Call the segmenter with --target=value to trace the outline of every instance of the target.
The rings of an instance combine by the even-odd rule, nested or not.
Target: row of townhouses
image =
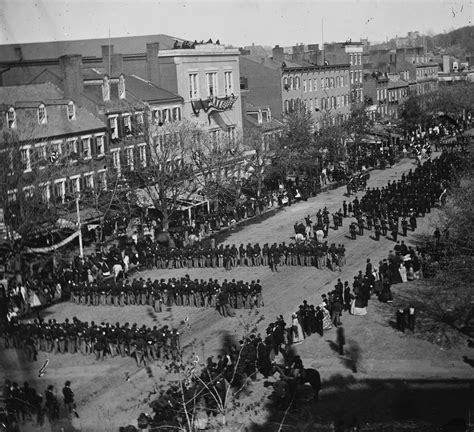
[[[138,169],[152,163],[146,144],[149,139],[159,142],[165,139],[159,131],[163,125],[187,119],[195,122],[216,141],[223,137],[230,140],[257,132],[265,145],[270,146],[282,135],[285,115],[302,106],[312,115],[316,129],[329,125],[339,125],[350,116],[351,105],[364,103],[376,119],[393,120],[397,118],[399,106],[410,93],[422,94],[436,89],[438,82],[438,65],[430,61],[422,50],[404,48],[389,50],[367,51],[367,43],[351,41],[340,43],[304,45],[287,48],[276,46],[269,52],[261,47],[231,48],[212,42],[192,42],[163,35],[24,44],[0,46],[0,126],[3,132],[0,145],[4,151],[12,142],[12,131],[21,150],[21,160],[11,164],[12,171],[22,171],[25,181],[8,190],[8,199],[14,201],[21,194],[29,196],[34,176],[46,200],[64,201],[78,192],[93,189],[108,189],[111,174],[120,174],[122,169]],[[55,171],[54,178],[41,179],[40,174],[45,165],[68,160]],[[149,123],[154,125],[152,136],[144,136],[150,133]]]

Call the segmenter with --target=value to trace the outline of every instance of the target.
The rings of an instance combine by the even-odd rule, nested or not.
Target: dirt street
[[[472,379],[473,368],[462,361],[462,355],[470,355],[466,349],[443,350],[408,333],[402,334],[393,329],[389,322],[393,317],[390,310],[371,299],[366,317],[352,316],[345,313],[342,318],[347,340],[357,349],[358,374],[353,374],[347,360],[334,352],[335,330],[330,330],[321,337],[314,334],[296,348],[306,367],[316,367],[328,384],[336,376],[360,380],[403,379]],[[146,403],[151,392],[162,384],[163,370],[158,364],[151,365],[149,369],[137,368],[133,359],[112,358],[99,363],[91,356],[73,355],[50,355],[47,374],[38,380],[37,371],[46,357],[41,352],[37,362],[28,365],[23,353],[3,349],[0,353],[1,364],[0,379],[7,377],[22,382],[27,379],[43,392],[48,383],[55,383],[59,390],[67,379],[71,380],[81,418],[72,426],[68,424],[62,425],[66,430],[111,431],[134,420],[140,412],[147,410]],[[241,279],[247,281],[261,279],[265,306],[258,311],[265,317],[258,329],[263,332],[267,323],[282,314],[288,324],[292,313],[305,299],[311,304],[320,304],[322,295],[332,289],[338,278],[351,282],[358,271],[364,269],[367,257],[375,264],[387,255],[394,244],[392,240],[383,238],[378,242],[370,238],[368,233],[354,241],[348,237],[349,217],[338,231],[330,230],[328,243],[344,243],[347,251],[347,265],[339,272],[306,267],[282,266],[277,274],[264,267],[245,267],[226,271],[222,269],[191,269],[146,271],[141,274],[144,278],[159,278],[178,277],[188,273],[191,278]],[[235,318],[223,318],[214,310],[183,307],[174,307],[156,315],[150,307],[139,306],[117,307],[86,307],[63,302],[42,312],[44,319],[55,318],[59,321],[75,316],[83,321],[133,323],[151,325],[168,325],[181,327],[185,316],[189,318],[189,327],[182,328],[182,345],[196,352],[202,360],[218,351],[221,337],[225,331],[240,337],[246,322],[255,321],[255,316],[247,311],[238,311]],[[294,233],[292,224],[326,206],[332,213],[340,208],[344,199],[345,186],[321,194],[308,200],[285,208],[263,221],[236,228],[227,234],[224,244],[290,242]],[[403,172],[415,167],[412,160],[406,158],[391,169],[372,171],[368,187],[384,186],[389,180],[398,179]],[[436,211],[419,220],[418,230],[401,239],[409,243],[423,233],[432,234],[436,220]],[[257,383],[252,386],[256,397],[268,391]],[[265,421],[265,413],[260,413],[251,420],[261,423]],[[323,398],[332,391],[329,387],[322,392]],[[396,289],[409,289],[409,283]],[[126,382],[126,374],[132,378]],[[34,430],[29,427],[21,430]]]

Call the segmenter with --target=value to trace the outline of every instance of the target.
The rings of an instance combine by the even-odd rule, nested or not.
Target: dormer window
[[[41,104],[38,109],[38,120],[39,124],[46,124],[47,122],[47,115],[46,108],[44,104]]]
[[[125,78],[123,74],[121,74],[119,78],[118,88],[119,98],[120,99],[125,99],[126,97]]]
[[[103,101],[110,101],[110,81],[108,76],[106,74],[103,79],[102,87],[102,91]]]
[[[69,121],[74,120],[75,120],[75,105],[73,101],[70,101],[68,104],[67,109],[67,113],[68,119]]]
[[[11,106],[7,113],[7,122],[8,128],[12,129],[16,128],[16,113],[14,108],[12,107]]]

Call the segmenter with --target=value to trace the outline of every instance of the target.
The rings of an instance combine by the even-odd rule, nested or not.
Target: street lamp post
[[[77,224],[79,235],[79,256],[82,260],[83,258],[83,243],[82,234],[81,223],[80,214],[80,210],[79,201],[80,197],[79,193],[76,197],[76,208],[77,220]]]

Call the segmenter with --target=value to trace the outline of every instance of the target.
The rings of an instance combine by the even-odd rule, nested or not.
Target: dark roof
[[[102,57],[101,46],[106,45],[113,45],[115,53],[125,54],[140,53],[146,53],[146,43],[160,42],[160,50],[165,50],[172,49],[176,40],[180,41],[184,40],[167,35],[159,34],[157,35],[133,36],[77,40],[42,42],[16,44],[0,45],[0,58],[3,61],[11,61],[41,59],[54,59],[67,54],[80,54],[84,57]]]
[[[125,80],[126,96],[124,100],[118,98],[118,83],[113,80],[110,85],[110,101],[103,101],[102,92],[102,87],[100,84],[90,85],[85,85],[84,90],[85,95],[96,104],[104,106],[107,111],[121,111],[133,109],[143,109],[144,105],[143,102],[152,103],[183,103],[183,98],[159,87],[154,84],[135,75],[126,75]],[[101,80],[104,75],[100,70],[94,69],[87,69],[84,74],[89,80],[96,79]]]
[[[273,118],[269,121],[271,122],[266,122],[259,124],[257,120],[254,118],[248,115],[244,115],[244,124],[245,126],[253,128],[257,128],[264,132],[268,132],[269,131],[282,129],[284,128],[284,124],[277,120],[272,117]]]
[[[33,140],[39,140],[69,135],[73,135],[106,128],[105,124],[86,109],[76,105],[76,120],[69,121],[67,115],[67,105],[69,101],[65,99],[62,91],[51,83],[0,87],[0,98],[4,109],[10,106],[15,107],[16,119],[16,132],[20,141]],[[41,102],[46,105],[47,118],[46,124],[38,124],[38,108]]]
[[[394,88],[408,87],[408,83],[402,80],[398,80],[400,81],[389,81],[388,86],[389,89]]]

